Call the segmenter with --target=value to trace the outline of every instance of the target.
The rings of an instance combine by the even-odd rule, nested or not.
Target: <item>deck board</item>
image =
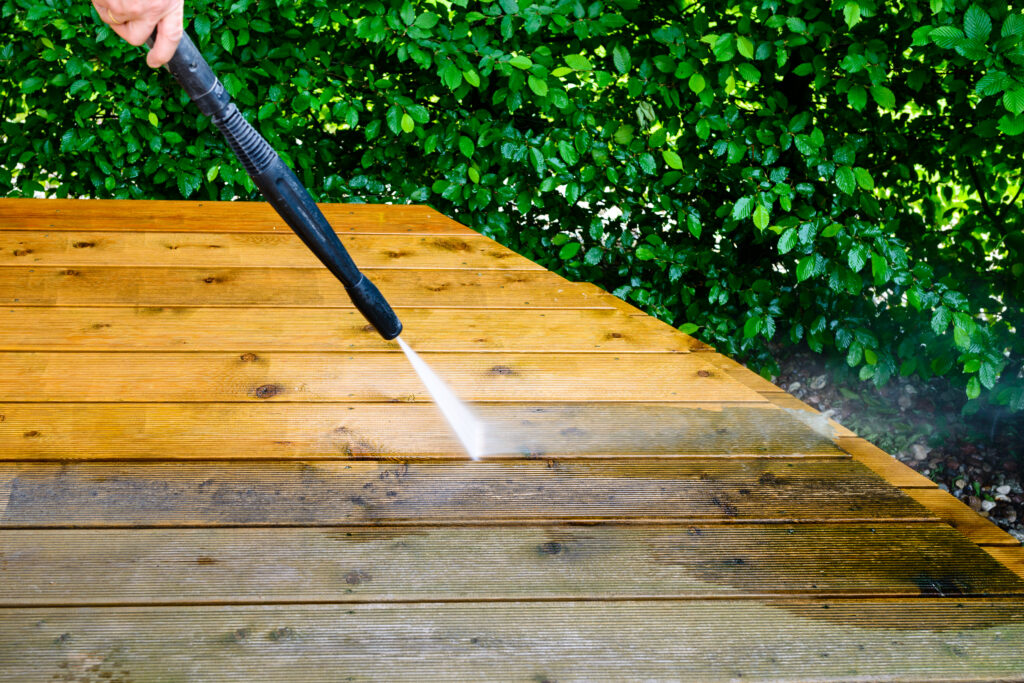
[[[17,277],[18,273],[6,273],[7,267],[60,267],[111,266],[214,267],[311,268],[322,270],[323,266],[292,231],[283,234],[195,232],[171,233],[56,231],[51,232],[0,230],[0,275]],[[365,269],[393,268],[475,270],[545,270],[540,266],[520,257],[514,252],[480,235],[436,235],[412,237],[407,235],[341,234],[340,239],[359,266]]]
[[[628,521],[634,523],[875,521],[936,521],[936,516],[899,490],[885,484],[864,467],[848,459],[715,458],[676,460],[535,461],[388,463],[373,461],[317,461],[143,462],[0,462],[0,471],[12,476],[6,511],[0,519],[0,527],[268,526],[408,524],[421,525],[485,523],[500,524]]]
[[[295,308],[282,309],[173,306],[101,307],[71,305],[52,307],[0,307],[0,351],[224,351],[242,354],[281,351],[321,352],[390,350],[401,353],[397,343],[384,341],[355,309]],[[652,319],[629,318],[612,309],[546,310],[402,309],[399,314],[405,328],[401,337],[419,352],[470,351],[642,353],[687,353],[698,341]]]
[[[487,423],[487,458],[469,461],[394,342],[383,341],[270,207],[261,203],[0,200],[0,678],[17,681],[394,680],[1018,680],[1024,677],[1024,572],[1020,544],[920,475],[734,361],[592,284],[569,282],[424,206],[324,205],[323,210],[345,245],[393,304],[405,326],[403,336]]]
[[[944,524],[908,524],[691,525],[679,526],[371,527],[197,529],[29,530],[0,532],[0,552],[7,558],[0,590],[0,607],[60,605],[231,604],[493,600],[655,599],[704,597],[762,599],[780,595],[824,596],[960,596],[1024,595],[1024,580]],[[39,567],[47,567],[46,581],[39,581]]]
[[[846,601],[780,600],[762,604],[749,601],[549,602],[315,606],[9,609],[0,623],[0,660],[14,677],[129,679],[138,683],[183,678],[195,681],[306,681],[360,679],[369,673],[386,680],[543,680],[558,681],[612,679],[728,681],[746,678],[777,680],[892,680],[896,671],[903,680],[1010,680],[1020,678],[1023,654],[1008,656],[1008,644],[1024,642],[1024,611],[1019,600],[895,600]]]

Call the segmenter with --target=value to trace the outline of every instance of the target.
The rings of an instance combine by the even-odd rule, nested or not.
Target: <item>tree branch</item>
[[[988,201],[984,190],[981,183],[979,175],[972,159],[967,160],[968,169],[976,189],[981,199],[982,206],[985,213],[993,222],[998,222],[999,218],[993,211]]]

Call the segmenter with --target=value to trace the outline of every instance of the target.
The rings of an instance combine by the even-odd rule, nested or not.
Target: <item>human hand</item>
[[[155,27],[159,32],[152,48],[147,56],[147,62],[150,67],[156,68],[166,63],[174,54],[183,32],[183,0],[91,0],[101,19],[106,23],[121,37],[133,45],[142,45],[152,34]]]

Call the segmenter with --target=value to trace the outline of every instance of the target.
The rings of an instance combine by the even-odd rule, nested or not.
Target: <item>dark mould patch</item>
[[[357,586],[363,583],[370,581],[372,577],[367,573],[361,570],[353,570],[346,573],[343,578],[346,584],[353,586]]]
[[[254,362],[260,359],[258,357],[256,354],[249,352],[240,355],[240,360],[244,362]]]
[[[217,563],[217,559],[207,556],[201,556],[196,558],[196,563],[200,565],[211,565]]]
[[[622,339],[626,337],[623,334],[618,332],[610,332],[605,335],[605,339],[609,340],[614,339]]]
[[[560,543],[551,541],[539,545],[537,548],[538,553],[542,555],[557,555],[564,551],[564,546]]]
[[[273,630],[268,633],[268,639],[275,641],[288,640],[296,637],[296,633],[291,627],[282,627]]]
[[[697,372],[698,377],[704,377],[704,378],[713,376],[712,375],[710,371],[702,369]]]
[[[509,367],[504,365],[496,365],[489,369],[487,375],[508,376],[514,376],[518,374],[516,371]]]
[[[85,241],[77,241],[72,243],[72,247],[78,249],[90,248],[95,247],[95,242]]]
[[[16,249],[11,253],[17,257],[28,255],[33,253],[33,249]]]
[[[41,432],[35,430],[25,431],[23,435],[25,438],[35,438],[41,436]]]
[[[81,274],[80,271],[72,269],[66,269],[61,272],[62,275],[67,276],[78,276]]]
[[[212,284],[224,282],[220,277],[210,276],[203,279],[203,283]]]

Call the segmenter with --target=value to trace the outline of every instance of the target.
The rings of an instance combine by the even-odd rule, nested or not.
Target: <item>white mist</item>
[[[485,446],[484,425],[455,395],[452,391],[412,349],[399,336],[396,340],[404,352],[438,407],[448,422],[465,449],[473,460],[479,460],[483,454]]]

